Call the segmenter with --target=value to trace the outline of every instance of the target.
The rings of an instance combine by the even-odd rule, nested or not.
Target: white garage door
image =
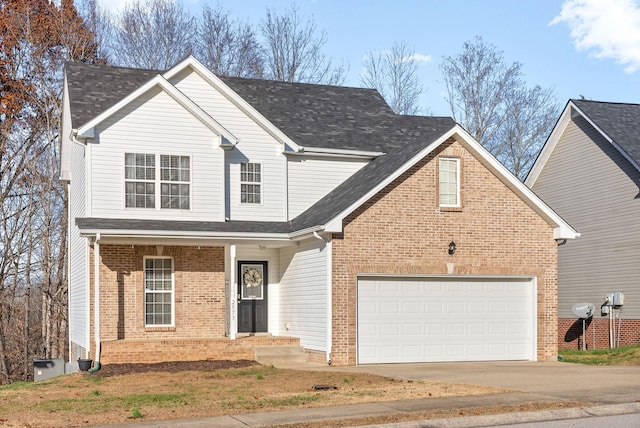
[[[360,277],[358,281],[357,309],[358,345],[358,364],[377,363],[508,360],[535,360],[535,286],[532,278],[466,278],[460,277],[428,278]]]

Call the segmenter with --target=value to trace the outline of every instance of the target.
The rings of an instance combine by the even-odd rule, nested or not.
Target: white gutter
[[[94,243],[94,329],[95,351],[95,360],[98,364],[100,360],[101,345],[100,347],[100,273],[100,232],[96,236]]]
[[[384,152],[374,151],[366,151],[342,149],[316,148],[300,147],[300,150],[297,152],[286,152],[286,154],[333,154],[352,155],[356,156],[377,157],[385,154]]]

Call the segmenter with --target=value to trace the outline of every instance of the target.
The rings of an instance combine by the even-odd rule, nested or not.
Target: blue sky
[[[312,17],[319,28],[327,32],[326,54],[337,62],[343,61],[351,65],[344,85],[359,86],[363,59],[366,53],[389,49],[395,41],[405,42],[420,55],[419,75],[425,88],[421,101],[422,107],[431,114],[449,116],[450,112],[444,99],[445,91],[439,66],[444,56],[459,53],[464,43],[478,36],[501,49],[507,62],[521,61],[527,84],[553,88],[562,106],[570,98],[586,97],[593,100],[640,103],[640,0],[386,0],[301,0],[287,1],[267,0],[180,0],[183,5],[196,13],[205,2],[214,5],[218,1],[238,19],[242,19],[257,26],[268,7],[281,12],[295,2],[302,17]],[[115,12],[124,0],[99,0],[102,5]]]

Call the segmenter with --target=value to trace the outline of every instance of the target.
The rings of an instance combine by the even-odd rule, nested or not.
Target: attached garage
[[[521,360],[536,360],[536,283],[534,278],[512,277],[498,277],[494,278],[457,276],[425,277],[386,277],[367,276],[357,278],[357,364],[385,363]]]

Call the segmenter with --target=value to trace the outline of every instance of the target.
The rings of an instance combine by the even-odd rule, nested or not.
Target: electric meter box
[[[612,298],[612,305],[615,306],[623,306],[624,304],[624,293],[620,292],[614,292]]]

